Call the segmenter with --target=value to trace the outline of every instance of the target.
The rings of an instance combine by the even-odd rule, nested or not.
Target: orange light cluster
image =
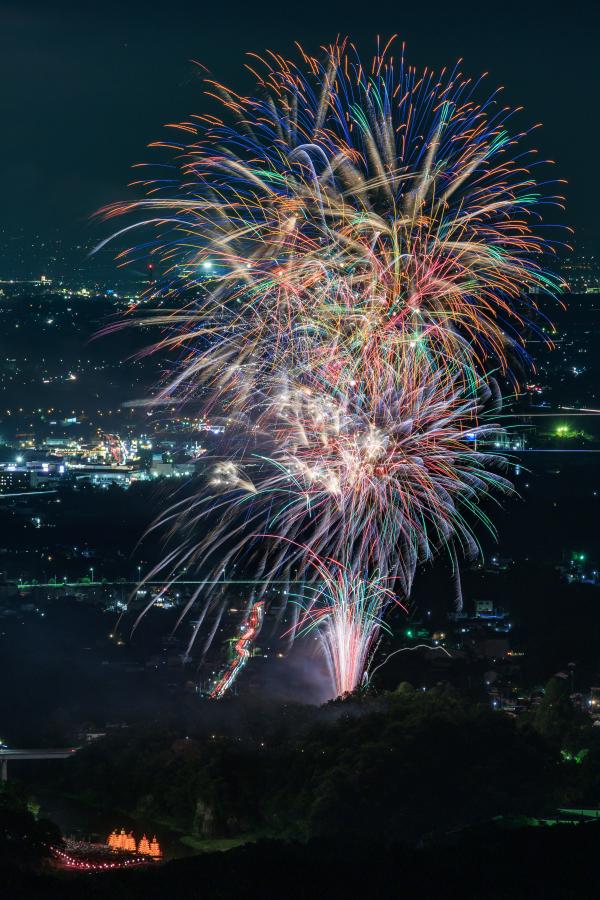
[[[120,832],[114,830],[107,839],[107,844],[110,849],[114,851],[123,851],[133,853],[137,852],[142,855],[158,859],[162,857],[162,851],[155,835],[150,842],[145,834],[144,834],[137,845],[132,831],[128,835],[122,827]]]

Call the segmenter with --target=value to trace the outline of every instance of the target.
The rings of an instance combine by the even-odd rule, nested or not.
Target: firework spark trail
[[[261,629],[264,616],[264,602],[260,601],[253,604],[247,621],[242,627],[242,633],[235,645],[235,656],[225,671],[218,679],[210,691],[210,698],[219,699],[228,691],[249,659],[252,645]]]
[[[331,607],[323,635],[346,646],[345,660],[331,667],[336,685],[356,683],[381,617],[355,617],[389,577],[403,596],[409,595],[416,566],[447,546],[452,559],[477,552],[475,521],[492,526],[478,502],[496,489],[510,491],[510,483],[493,472],[500,460],[477,447],[495,427],[481,423],[493,368],[518,392],[520,375],[531,365],[525,347],[526,333],[536,333],[547,342],[538,295],[555,299],[563,284],[542,263],[561,243],[537,227],[545,206],[562,206],[557,181],[536,182],[532,171],[541,164],[525,143],[531,131],[510,131],[514,111],[500,103],[498,90],[479,103],[482,79],[472,81],[457,69],[418,73],[387,46],[367,67],[347,40],[323,49],[322,61],[301,51],[298,63],[270,53],[267,58],[251,56],[256,94],[245,97],[208,78],[208,92],[221,106],[221,115],[200,115],[174,126],[183,138],[154,145],[172,158],[159,177],[137,181],[147,199],[108,207],[105,217],[136,215],[112,237],[124,241],[139,226],[151,232],[144,246],[119,253],[123,265],[148,252],[164,275],[151,291],[160,308],[137,319],[164,329],[154,351],[179,355],[178,371],[163,384],[152,404],[203,402],[206,410],[226,415],[244,438],[216,463],[205,491],[166,512],[162,524],[175,529],[180,543],[154,571],[176,574],[182,566],[223,567],[245,555],[262,578],[315,579],[311,553],[329,560]],[[345,596],[336,580],[340,571],[347,573]],[[207,594],[206,607],[222,602]]]
[[[368,668],[382,629],[388,630],[384,617],[389,608],[395,606],[407,611],[395,594],[376,573],[367,578],[352,572],[332,559],[322,560],[305,547],[308,556],[318,575],[319,585],[311,589],[297,601],[301,611],[295,630],[299,634],[306,634],[316,630],[329,670],[332,683],[338,696],[353,691],[360,682]]]

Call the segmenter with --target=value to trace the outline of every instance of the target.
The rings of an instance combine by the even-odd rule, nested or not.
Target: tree
[[[549,743],[561,746],[567,738],[575,723],[576,713],[570,699],[570,694],[567,680],[557,677],[552,677],[547,683],[542,700],[534,715],[533,726]]]
[[[36,819],[28,807],[27,800],[19,789],[10,784],[5,784],[0,791],[0,863],[17,865],[34,866],[50,856],[52,846],[61,846],[62,840],[60,831],[55,824],[45,819]]]

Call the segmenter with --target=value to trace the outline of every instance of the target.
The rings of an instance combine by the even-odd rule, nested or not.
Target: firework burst
[[[507,372],[509,361],[525,356],[525,323],[538,320],[538,294],[555,294],[561,283],[543,268],[542,260],[556,245],[534,230],[544,206],[563,202],[550,183],[537,184],[531,171],[539,166],[534,150],[521,146],[529,133],[509,131],[513,110],[501,105],[499,91],[478,103],[481,85],[455,70],[420,74],[385,50],[366,67],[346,42],[327,48],[323,62],[303,53],[301,65],[274,56],[257,62],[258,97],[243,97],[208,79],[209,91],[223,105],[226,117],[197,116],[179,126],[186,142],[161,142],[157,145],[176,157],[169,170],[175,177],[137,182],[150,195],[143,201],[109,207],[107,217],[148,210],[149,218],[125,227],[119,235],[141,224],[152,225],[152,239],[144,245],[165,272],[158,293],[176,306],[154,320],[172,330],[159,347],[187,347],[179,374],[165,387],[159,399],[188,398],[208,383],[233,404],[244,407],[254,388],[282,370],[322,369],[326,376],[369,383],[399,372],[417,354],[427,354],[441,364],[459,364],[465,376],[487,371],[491,357]],[[122,252],[124,264],[138,254],[136,250]]]
[[[555,182],[536,180],[537,156],[526,144],[530,132],[511,129],[513,110],[501,104],[499,90],[479,101],[483,86],[455,69],[419,73],[388,45],[366,66],[346,40],[325,48],[320,60],[300,50],[298,63],[274,54],[251,58],[257,91],[247,98],[207,78],[208,93],[220,103],[219,115],[197,115],[174,127],[183,138],[154,145],[171,156],[167,170],[137,182],[147,198],[107,208],[106,217],[135,216],[112,237],[122,241],[140,226],[151,232],[142,248],[121,251],[123,265],[148,252],[163,275],[151,291],[160,308],[138,320],[164,329],[155,351],[178,355],[178,371],[163,384],[153,403],[195,402],[230,419],[227,451],[213,465],[205,486],[192,500],[174,507],[161,520],[177,534],[176,548],[154,569],[175,578],[182,565],[208,571],[244,560],[259,577],[306,581],[321,601],[311,604],[308,625],[321,628],[336,690],[358,684],[384,613],[386,590],[408,597],[417,565],[446,547],[452,559],[477,553],[476,522],[492,527],[479,501],[496,490],[510,491],[509,481],[496,473],[503,462],[484,448],[496,426],[483,424],[492,368],[517,391],[520,372],[529,365],[525,339],[544,321],[540,298],[555,298],[562,284],[544,265],[559,244],[538,227],[544,207],[563,204]],[[204,606],[194,633],[219,599],[203,591]],[[293,631],[307,626],[306,611],[297,614]]]
[[[318,558],[305,548],[317,575],[318,587],[310,587],[298,600],[292,599],[298,605],[300,612],[294,631],[301,635],[316,631],[337,696],[352,692],[368,673],[370,663],[382,630],[390,632],[384,618],[390,607],[397,607],[406,613],[407,609],[394,593],[376,573],[366,578],[350,571],[335,560]]]
[[[182,569],[198,568],[209,583],[222,568],[243,568],[264,581],[261,600],[272,580],[311,583],[322,576],[324,565],[315,566],[314,559],[336,560],[355,590],[371,590],[370,571],[404,599],[409,595],[416,567],[446,547],[454,565],[457,548],[469,559],[477,555],[476,523],[494,529],[481,503],[482,498],[512,491],[510,482],[498,472],[507,466],[505,459],[478,446],[493,443],[501,429],[481,416],[490,392],[482,387],[478,394],[465,394],[461,379],[442,369],[419,368],[401,389],[369,400],[363,395],[287,386],[285,394],[269,397],[256,421],[262,423],[252,438],[258,450],[248,450],[247,427],[242,430],[238,454],[231,433],[225,436],[230,459],[210,465],[204,486],[191,501],[185,500],[168,510],[159,524],[171,528],[175,548],[146,577],[176,580]],[[219,617],[225,601],[217,586],[202,589],[205,606]],[[195,594],[182,615],[196,602]]]

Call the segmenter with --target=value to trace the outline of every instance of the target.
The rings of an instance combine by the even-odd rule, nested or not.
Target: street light
[[[93,567],[94,566],[90,567],[91,577],[91,582],[93,585],[94,581],[94,569]]]

